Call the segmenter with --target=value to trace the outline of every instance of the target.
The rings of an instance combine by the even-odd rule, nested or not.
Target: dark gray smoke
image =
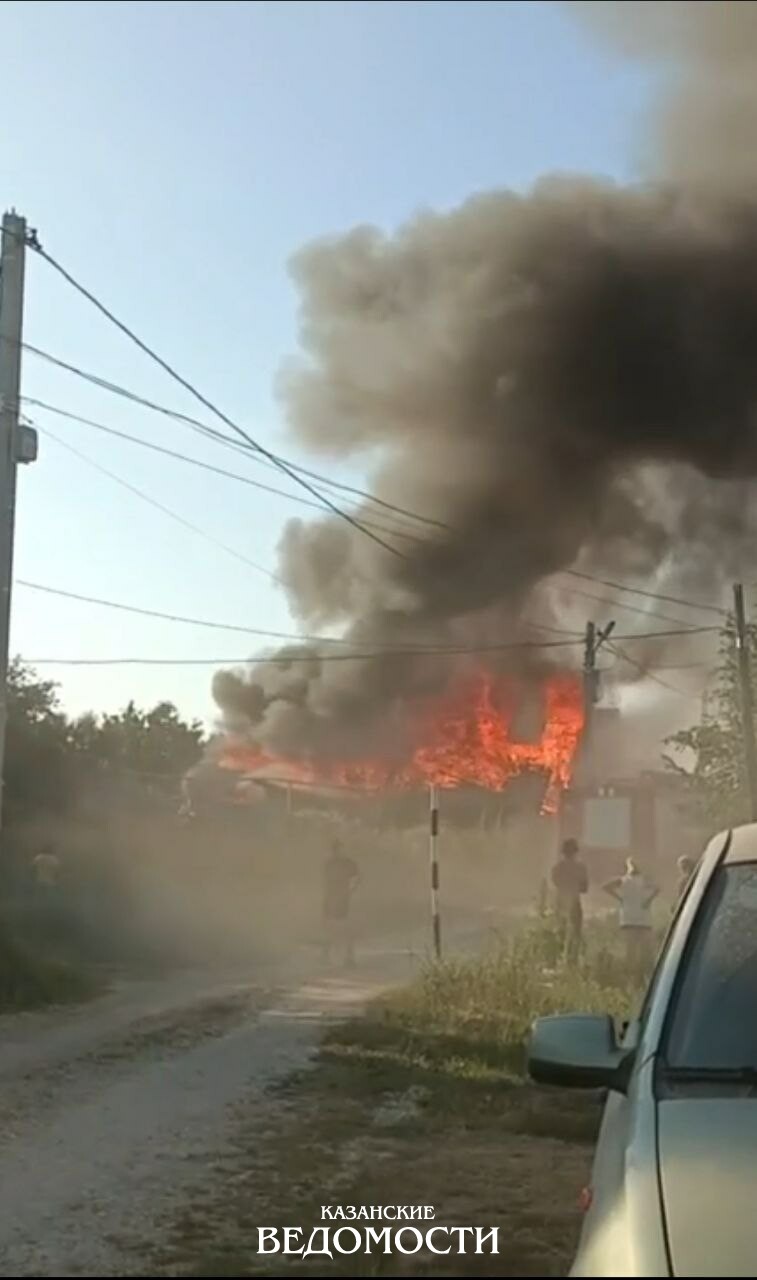
[[[382,534],[402,555],[392,555],[332,515],[310,522],[290,520],[281,539],[279,567],[294,613],[308,627],[343,627],[358,648],[376,653],[382,646],[481,645],[538,638],[528,619],[559,623],[561,614],[539,583],[573,564],[643,581],[663,572],[667,585],[717,599],[724,579],[738,572],[756,528],[744,501],[757,470],[757,183],[757,161],[742,142],[757,139],[757,5],[590,5],[589,17],[636,52],[664,57],[668,79],[658,140],[666,171],[652,183],[627,189],[587,178],[545,178],[526,196],[504,191],[474,196],[453,213],[420,215],[391,236],[369,227],[307,246],[291,265],[300,292],[302,357],[281,378],[281,392],[296,439],[321,455],[355,458],[373,472],[373,494],[444,525],[396,522],[414,538]],[[446,686],[466,658],[380,655],[358,661],[320,661],[310,649],[282,654],[282,665],[218,675],[213,691],[224,714],[279,751],[355,751],[402,742],[404,700]],[[522,649],[516,660],[525,677],[538,669],[536,655]],[[515,650],[486,660],[513,668]],[[356,518],[377,518],[366,506]]]

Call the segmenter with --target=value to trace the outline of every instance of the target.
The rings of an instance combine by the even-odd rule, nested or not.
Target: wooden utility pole
[[[757,750],[755,742],[754,708],[752,682],[751,659],[745,613],[743,585],[737,582],[733,588],[737,654],[739,670],[740,694],[744,750],[744,760],[749,802],[749,821],[757,821]]]

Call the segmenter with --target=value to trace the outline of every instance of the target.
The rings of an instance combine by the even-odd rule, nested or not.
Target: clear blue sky
[[[44,246],[227,411],[269,446],[295,454],[271,388],[278,365],[296,347],[297,300],[287,276],[287,258],[307,239],[369,221],[391,229],[421,206],[450,207],[478,189],[527,185],[544,170],[585,170],[628,177],[638,121],[650,89],[638,71],[612,59],[552,3],[279,3],[71,3],[0,2],[3,60],[0,82],[0,206],[14,206],[37,228]],[[51,586],[158,609],[250,626],[293,629],[284,597],[264,576],[145,504],[43,435],[39,463],[20,472],[15,575]],[[281,524],[301,508],[34,410],[35,421],[244,555],[272,569]],[[138,618],[18,588],[15,593],[11,648],[29,658],[101,657],[234,658],[253,651],[248,638]],[[38,260],[29,262],[25,337],[30,343],[192,414],[198,407]],[[47,667],[70,711],[116,709],[132,696],[145,705],[168,696],[187,714],[211,717],[211,667],[76,668]],[[175,424],[108,396],[28,355],[23,368],[23,392],[188,453],[268,480],[274,477]]]

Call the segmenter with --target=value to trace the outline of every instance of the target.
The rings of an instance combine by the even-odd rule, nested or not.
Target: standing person
[[[355,963],[354,940],[349,915],[353,894],[359,882],[358,868],[354,860],[344,853],[341,841],[334,840],[331,853],[324,866],[323,877],[324,959],[329,961],[335,943],[340,943],[343,949],[345,966],[352,968]]]
[[[628,857],[624,875],[613,879],[603,886],[605,891],[619,903],[619,923],[624,941],[626,958],[630,970],[639,980],[643,975],[650,961],[653,935],[651,905],[658,893],[658,888],[645,878],[634,858]]]
[[[551,877],[556,893],[556,908],[564,943],[564,954],[567,962],[573,964],[577,961],[582,941],[583,911],[581,897],[588,891],[589,883],[586,865],[578,858],[579,848],[576,839],[568,838],[562,844],[560,856],[552,869]]]
[[[31,863],[32,881],[32,906],[38,927],[48,935],[53,927],[59,906],[58,898],[59,894],[60,861],[52,845],[46,843],[33,858]]]
[[[45,845],[33,859],[32,864],[36,891],[39,897],[48,900],[57,886],[60,872],[60,862],[51,845]]]
[[[677,859],[677,864],[679,875],[677,885],[675,907],[680,902],[687,888],[695,867],[695,863],[693,859],[685,855],[683,855]]]

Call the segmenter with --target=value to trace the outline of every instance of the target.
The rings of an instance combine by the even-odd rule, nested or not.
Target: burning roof
[[[414,745],[406,756],[391,755],[345,761],[324,758],[282,758],[242,740],[224,744],[218,762],[224,767],[264,781],[372,791],[385,788],[411,788],[432,783],[445,788],[472,785],[495,791],[503,789],[513,777],[528,772],[542,773],[545,780],[544,809],[554,810],[560,790],[568,785],[583,723],[582,691],[580,681],[573,675],[554,675],[544,686],[543,724],[538,739],[527,743],[513,736],[513,723],[517,707],[517,689],[512,682],[494,680],[485,673],[480,673],[438,699],[413,707]]]

